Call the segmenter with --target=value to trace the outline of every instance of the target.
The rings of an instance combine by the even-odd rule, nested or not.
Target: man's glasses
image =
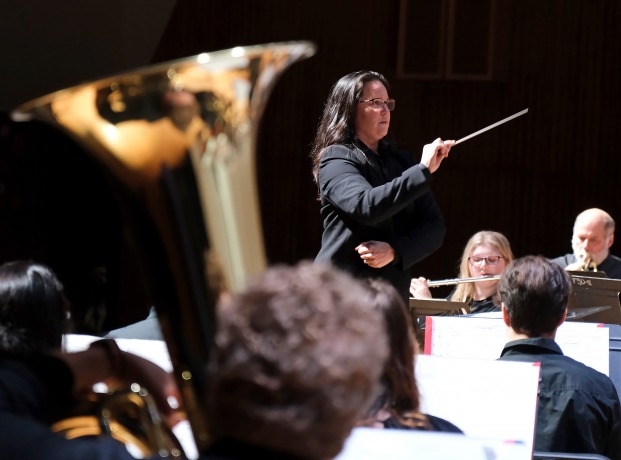
[[[483,265],[484,261],[486,265],[497,265],[499,261],[504,258],[501,256],[496,256],[482,257],[472,256],[474,257],[469,257],[468,260],[472,265]]]
[[[379,109],[383,109],[385,106],[388,110],[389,111],[393,111],[395,107],[395,101],[394,99],[390,99],[384,100],[380,98],[372,98],[374,99],[361,100],[358,102],[362,103],[367,102],[372,103],[373,108]]]

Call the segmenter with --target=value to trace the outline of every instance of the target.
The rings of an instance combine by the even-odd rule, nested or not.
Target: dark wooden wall
[[[570,251],[571,228],[575,214],[588,207],[600,206],[621,222],[621,204],[615,187],[620,165],[616,136],[621,128],[621,59],[621,43],[616,25],[621,22],[621,4],[615,0],[497,0],[494,4],[503,15],[493,39],[502,69],[490,79],[439,78],[421,79],[398,76],[400,0],[353,0],[308,2],[285,0],[247,1],[178,0],[150,61],[157,62],[184,57],[207,51],[276,41],[311,40],[317,44],[318,54],[289,68],[277,82],[260,125],[258,145],[258,170],[267,252],[272,263],[291,262],[313,257],[319,247],[321,224],[307,153],[329,88],[341,76],[357,69],[377,69],[391,80],[391,96],[398,100],[391,127],[398,142],[418,154],[424,144],[438,137],[459,138],[527,107],[530,113],[457,146],[435,176],[433,188],[442,207],[448,228],[445,244],[439,251],[415,267],[412,273],[434,279],[455,277],[457,259],[469,235],[484,228],[506,233],[517,255],[536,254],[555,256]],[[134,319],[147,311],[132,294],[132,264],[122,247],[119,214],[100,174],[79,147],[51,128],[35,124],[15,124],[4,117],[0,122],[0,261],[30,256],[52,264],[62,276],[79,309],[101,297],[91,281],[99,266],[108,267],[110,292],[105,293],[112,312],[107,321],[108,328]],[[481,26],[471,18],[455,17],[464,31]],[[86,197],[90,204],[82,207],[79,200]],[[459,50],[469,50],[462,40]]]

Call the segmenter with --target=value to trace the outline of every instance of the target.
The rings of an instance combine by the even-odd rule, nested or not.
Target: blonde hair
[[[475,233],[468,241],[463,251],[459,268],[459,278],[466,278],[471,277],[468,259],[475,248],[481,245],[490,245],[496,247],[507,265],[513,260],[513,254],[508,239],[502,234],[498,232],[485,230]],[[469,302],[474,298],[475,292],[475,283],[460,283],[451,297],[451,301]]]

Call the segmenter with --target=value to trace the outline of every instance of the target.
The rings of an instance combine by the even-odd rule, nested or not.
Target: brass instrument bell
[[[581,265],[578,271],[586,271],[597,272],[598,270],[597,264],[590,254],[585,252],[584,256],[582,258]]]
[[[124,218],[124,232],[134,243],[143,283],[155,306],[172,361],[174,373],[199,452],[210,444],[208,425],[207,365],[215,333],[215,306],[221,294],[241,290],[249,276],[260,274],[267,266],[260,218],[255,163],[255,144],[260,119],[277,77],[293,63],[315,54],[315,44],[301,41],[251,46],[200,54],[192,57],[155,65],[80,85],[47,95],[19,106],[11,114],[14,121],[40,120],[59,128],[77,140],[108,174]]]

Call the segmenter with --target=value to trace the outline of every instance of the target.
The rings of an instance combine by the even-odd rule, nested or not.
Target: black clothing
[[[381,143],[379,156],[359,141],[356,145],[334,145],[326,148],[320,161],[318,175],[324,231],[320,250],[316,258],[317,262],[330,263],[359,278],[383,278],[392,283],[405,298],[409,298],[409,288],[411,277],[409,270],[414,264],[428,256],[442,245],[445,232],[444,221],[429,184],[432,178],[427,168],[421,164],[416,164],[411,154],[390,146],[385,142]],[[388,242],[394,249],[397,258],[393,263],[378,269],[370,267],[363,262],[355,249],[361,243],[370,240]]]
[[[478,300],[470,300],[467,304],[470,308],[470,313],[479,313],[496,312],[501,311],[501,307],[494,303],[495,294],[484,299]],[[446,298],[449,302],[456,291],[456,290],[454,289]],[[461,312],[451,312],[450,316],[457,315],[461,315]]]
[[[607,258],[597,267],[598,271],[604,272],[609,279],[621,279],[621,258],[613,255],[609,254]],[[566,254],[566,255],[552,259],[551,261],[557,264],[563,268],[578,261],[574,254]]]
[[[405,425],[400,422],[394,417],[390,417],[384,421],[384,428],[389,429],[409,429],[413,430],[434,431],[438,432],[461,433],[463,434],[463,431],[447,420],[434,416],[426,414],[426,416],[431,426],[431,429],[425,430],[424,428],[412,427]]]
[[[621,405],[614,384],[607,376],[581,363],[563,355],[561,349],[554,340],[542,338],[533,338],[513,341],[506,344],[502,352],[500,360],[540,362],[541,366],[534,450],[545,452],[596,453],[617,460],[621,459]]]
[[[50,424],[69,415],[69,409],[72,405],[71,389],[73,388],[73,377],[68,367],[59,359],[40,355],[26,357],[22,355],[18,361],[5,357],[0,358],[0,446],[2,459],[13,460],[133,460],[125,446],[109,437],[103,436],[95,440],[83,438],[69,441],[63,436],[52,432],[49,427]]]
[[[498,312],[502,310],[498,305],[494,304],[493,300],[494,296],[487,297],[489,298],[478,300],[474,300],[470,301],[468,305],[469,305],[472,313],[477,313]]]

